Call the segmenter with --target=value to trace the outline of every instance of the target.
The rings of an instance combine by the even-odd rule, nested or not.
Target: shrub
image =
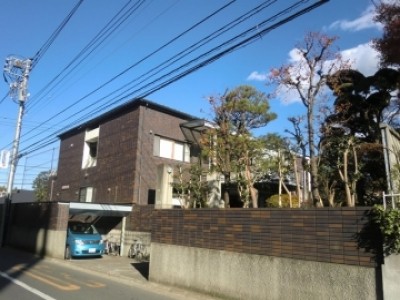
[[[272,196],[266,200],[266,206],[269,207],[275,208],[279,208],[279,195],[277,194]],[[289,208],[290,206],[289,194],[282,194],[281,197],[282,208]],[[293,194],[291,198],[292,200],[292,208],[298,208],[299,206],[299,200],[297,196],[293,196]]]
[[[385,209],[380,205],[375,205],[371,212],[371,221],[377,225],[378,225],[382,235],[383,252],[386,256],[392,254],[400,254],[400,209]]]

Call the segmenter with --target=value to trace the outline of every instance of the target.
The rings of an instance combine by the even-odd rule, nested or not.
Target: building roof
[[[103,122],[120,116],[132,111],[140,106],[144,106],[160,112],[168,114],[173,116],[179,118],[189,121],[197,118],[193,116],[171,108],[156,103],[145,99],[138,99],[136,98],[113,109],[90,120],[68,130],[60,134],[58,137],[62,139],[80,132],[89,128],[94,128],[99,126]]]
[[[13,190],[12,195],[12,202],[15,203],[35,202],[37,201],[36,199],[35,192],[32,190]],[[6,195],[4,195],[0,194],[0,203],[4,203],[4,201],[6,197]]]

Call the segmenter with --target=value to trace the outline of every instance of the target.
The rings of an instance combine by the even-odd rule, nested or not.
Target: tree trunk
[[[339,174],[341,178],[344,183],[345,192],[346,196],[346,203],[348,207],[354,207],[356,200],[356,195],[355,191],[357,182],[358,166],[358,159],[357,155],[356,150],[351,140],[348,140],[348,147],[344,150],[343,155],[343,170],[339,168]],[[348,160],[350,149],[353,155],[354,163],[354,177],[350,182],[348,171],[349,165]]]
[[[319,189],[318,166],[317,162],[317,158],[315,154],[314,135],[314,127],[313,123],[314,119],[313,114],[313,110],[308,106],[308,112],[307,116],[308,124],[309,143],[310,165],[311,185],[311,189],[313,201],[314,205],[323,206],[323,203],[320,196]]]
[[[245,167],[245,176],[247,184],[250,194],[253,208],[258,208],[258,191],[255,187],[254,189],[253,182],[250,168],[247,164]]]
[[[298,199],[298,205],[299,209],[301,206],[301,202],[303,202],[302,196],[301,193],[300,182],[300,178],[298,173],[297,162],[297,157],[294,155],[292,155],[293,161],[294,170],[296,186],[296,191]]]
[[[223,197],[224,201],[224,206],[225,208],[229,208],[230,206],[230,200],[229,191],[231,182],[230,177],[230,173],[228,172],[226,173],[224,173],[225,185],[225,189]]]

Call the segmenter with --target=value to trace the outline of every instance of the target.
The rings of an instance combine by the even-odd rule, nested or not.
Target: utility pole
[[[0,246],[4,245],[6,238],[7,228],[12,197],[12,190],[18,161],[20,157],[19,152],[19,146],[22,123],[22,119],[25,107],[25,103],[28,97],[28,91],[27,93],[29,75],[32,64],[32,60],[19,58],[15,56],[10,56],[6,58],[4,69],[4,77],[7,83],[9,83],[10,89],[10,95],[19,106],[15,135],[13,142],[13,146],[11,154],[10,165],[7,187],[7,195],[3,207],[0,231]]]

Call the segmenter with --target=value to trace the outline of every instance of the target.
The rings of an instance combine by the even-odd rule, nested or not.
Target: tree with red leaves
[[[395,1],[390,3],[385,3],[381,2],[377,7],[377,14],[375,18],[375,21],[382,23],[384,31],[383,35],[380,39],[376,39],[374,42],[375,47],[381,54],[381,64],[384,66],[400,66],[400,53],[399,49],[400,41],[400,3]]]

